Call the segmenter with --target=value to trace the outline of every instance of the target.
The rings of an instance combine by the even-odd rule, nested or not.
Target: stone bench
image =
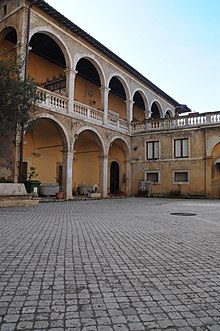
[[[24,184],[18,183],[0,183],[0,207],[6,207],[27,206],[34,206],[38,204],[39,202],[39,198],[36,198],[36,196],[32,194],[28,194],[26,191]]]

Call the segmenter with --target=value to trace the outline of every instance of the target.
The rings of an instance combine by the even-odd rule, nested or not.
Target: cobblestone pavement
[[[151,330],[186,331],[220,331],[220,201],[196,200],[154,199],[129,198],[107,200],[46,203],[34,207],[0,209],[0,331],[27,330],[41,331],[45,330],[56,331],[133,331]],[[171,215],[171,213],[187,213],[198,215]]]

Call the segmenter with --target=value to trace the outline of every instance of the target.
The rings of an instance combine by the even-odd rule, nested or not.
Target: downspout
[[[30,19],[31,9],[37,1],[38,0],[31,0],[28,8],[27,17],[26,36],[25,54],[24,73],[24,80],[28,79],[27,78],[28,68],[28,61],[29,45],[30,27]],[[23,149],[24,131],[24,124],[21,124],[21,130],[20,145],[20,149],[19,168],[19,182],[22,182],[22,172],[23,154]]]
[[[206,159],[206,131],[205,129],[203,130],[204,134],[204,182],[205,180],[204,184],[205,190],[204,194],[205,192],[205,198],[207,194],[206,179],[206,175],[207,177],[206,172],[206,167],[207,169],[206,162],[207,162]]]

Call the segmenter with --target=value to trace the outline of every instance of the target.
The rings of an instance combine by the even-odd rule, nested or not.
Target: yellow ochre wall
[[[99,149],[96,143],[90,135],[84,133],[80,133],[79,137],[74,146],[73,172],[73,188],[75,191],[80,183],[88,185],[100,184],[99,181]]]
[[[28,162],[28,172],[31,166],[36,167],[36,172],[38,173],[38,177],[36,179],[40,180],[41,183],[55,183],[57,182],[56,178],[57,174],[56,175],[57,168],[56,170],[57,163],[62,163],[62,152],[61,154],[62,146],[62,141],[60,136],[58,132],[54,126],[46,120],[40,120],[39,126],[37,125],[33,132],[26,132],[24,139],[24,152],[23,161]],[[38,153],[41,155],[38,157],[34,156],[33,153]],[[40,148],[44,146],[46,148]]]
[[[74,99],[79,102],[89,106],[93,108],[100,109],[101,111],[101,96],[99,88],[101,88],[100,87],[93,83],[83,78],[78,75],[76,75],[75,82],[75,94]]]
[[[16,49],[15,47],[16,45],[10,42],[5,39],[1,42],[0,43],[0,53],[5,51],[7,52],[7,56],[11,58],[14,58],[15,57],[15,53]]]
[[[59,77],[60,74],[65,75],[64,68],[61,67],[31,52],[29,52],[29,58],[28,73],[32,79],[34,79],[38,84],[45,83],[47,79],[52,80],[54,76]]]
[[[136,120],[141,121],[145,119],[145,117],[144,110],[134,104],[133,109],[133,119]]]
[[[127,120],[126,103],[124,102],[126,101],[121,98],[117,96],[110,92],[109,95],[108,109],[110,110],[118,113],[120,118],[126,120]]]
[[[204,135],[202,131],[193,131],[172,132],[162,133],[158,132],[154,134],[144,135],[132,138],[132,145],[137,147],[136,151],[132,150],[132,193],[137,195],[139,181],[144,180],[145,178],[145,171],[160,171],[160,183],[151,183],[151,191],[152,195],[168,195],[173,191],[181,190],[180,191],[182,195],[189,194],[197,196],[205,194],[205,170],[204,149]],[[183,138],[189,138],[189,158],[174,158],[174,139],[180,139]],[[157,160],[146,160],[146,141],[160,141],[160,158]],[[189,183],[177,184],[173,182],[173,171],[189,171]]]

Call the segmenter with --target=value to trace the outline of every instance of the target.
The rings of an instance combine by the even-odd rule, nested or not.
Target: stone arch
[[[148,109],[149,105],[149,101],[146,95],[141,89],[138,88],[134,90],[132,94],[132,100],[133,100],[135,93],[138,92],[141,96],[143,100],[145,107],[146,111]]]
[[[151,103],[151,108],[150,106],[151,114],[151,118],[154,119],[158,120],[162,118],[163,118],[163,112],[161,104],[158,102],[160,101],[154,100]],[[154,107],[157,107],[157,110],[159,111],[155,112],[155,118],[153,113],[154,111]]]
[[[47,35],[55,41],[60,48],[63,53],[64,57],[65,57],[66,65],[67,68],[71,68],[73,67],[72,58],[69,50],[64,41],[60,35],[55,33],[51,27],[43,26],[45,27],[38,27],[31,29],[30,33],[29,42],[30,44],[31,39],[35,34],[40,33]]]
[[[95,57],[95,56],[90,55],[86,54],[77,54],[74,59],[74,69],[76,69],[78,63],[81,59],[85,59],[89,61],[94,66],[97,71],[98,72],[101,84],[101,86],[105,86],[106,82],[106,80],[104,72],[102,67],[98,61]]]
[[[107,146],[106,153],[107,155],[109,152],[109,150],[113,142],[115,142],[117,140],[122,148],[123,148],[123,149],[125,153],[127,162],[129,159],[130,161],[131,150],[129,145],[127,141],[123,137],[119,136],[114,136],[109,142]]]
[[[131,107],[130,91],[127,83],[124,78],[120,75],[116,74],[112,74],[109,78],[108,81],[107,88],[109,88],[108,99],[108,103],[109,115],[114,116],[114,120],[117,121],[118,119],[119,118],[126,121],[130,121],[131,113],[132,110]]]
[[[146,96],[142,90],[138,89],[137,89],[133,92],[132,101],[134,102],[133,107],[133,120],[139,121],[143,121],[148,115],[148,101]]]
[[[109,87],[110,82],[113,77],[117,78],[119,80],[123,87],[125,91],[126,99],[127,100],[131,100],[131,93],[127,82],[122,75],[121,75],[117,73],[112,73],[108,78],[106,86]]]
[[[38,178],[42,184],[50,183],[53,184],[59,182],[59,186],[66,192],[66,183],[65,185],[66,172],[65,155],[69,150],[69,141],[67,131],[60,122],[54,117],[52,115],[41,113],[36,120],[36,123],[27,128],[24,137],[24,143],[23,164],[25,164],[25,178],[31,168],[32,167],[36,168],[36,172],[38,173]]]
[[[64,150],[68,150],[71,149],[71,145],[68,132],[66,128],[56,117],[51,114],[47,113],[40,113],[42,114],[38,114],[37,120],[38,122],[38,119],[46,119],[50,121],[56,128],[61,136]]]
[[[89,126],[84,126],[80,128],[79,128],[74,135],[74,142],[75,144],[75,140],[78,138],[79,134],[85,131],[91,131],[93,135],[94,139],[95,138],[98,145],[100,149],[101,155],[104,155],[105,153],[105,145],[103,139],[97,129],[94,128]]]
[[[212,156],[214,148],[216,148],[214,147],[220,143],[220,134],[214,134],[216,135],[211,135],[211,137],[209,138],[207,138],[206,143],[206,156]]]
[[[10,26],[4,27],[0,32],[0,42],[2,42],[2,41],[8,34],[9,33],[13,31],[14,30],[16,34],[16,38],[18,38],[17,28],[11,25]]]
[[[165,112],[165,118],[173,117],[174,116],[173,112],[169,109],[168,108]]]
[[[113,195],[118,194],[125,194],[130,195],[131,172],[130,171],[130,148],[127,142],[124,138],[118,136],[114,136],[110,141],[107,147],[108,154],[108,192]],[[117,162],[118,166],[116,167],[112,167],[113,163],[115,166]]]
[[[0,35],[0,52],[7,50],[7,55],[12,58],[14,59],[16,56],[16,48],[18,41],[18,36],[16,28],[12,26],[8,26],[1,30]]]
[[[75,70],[76,74],[75,79],[74,100],[75,100],[83,104],[96,109],[101,110],[103,109],[102,94],[101,87],[105,84],[105,80],[103,71],[96,59],[90,56],[84,55],[80,55],[82,56],[78,56],[78,60],[75,64]]]
[[[103,194],[103,168],[104,146],[103,140],[101,136],[97,130],[92,127],[88,126],[84,126],[79,128],[74,135],[74,141],[73,174],[72,186],[74,191],[75,192],[81,195],[87,195],[96,186],[98,191]]]

